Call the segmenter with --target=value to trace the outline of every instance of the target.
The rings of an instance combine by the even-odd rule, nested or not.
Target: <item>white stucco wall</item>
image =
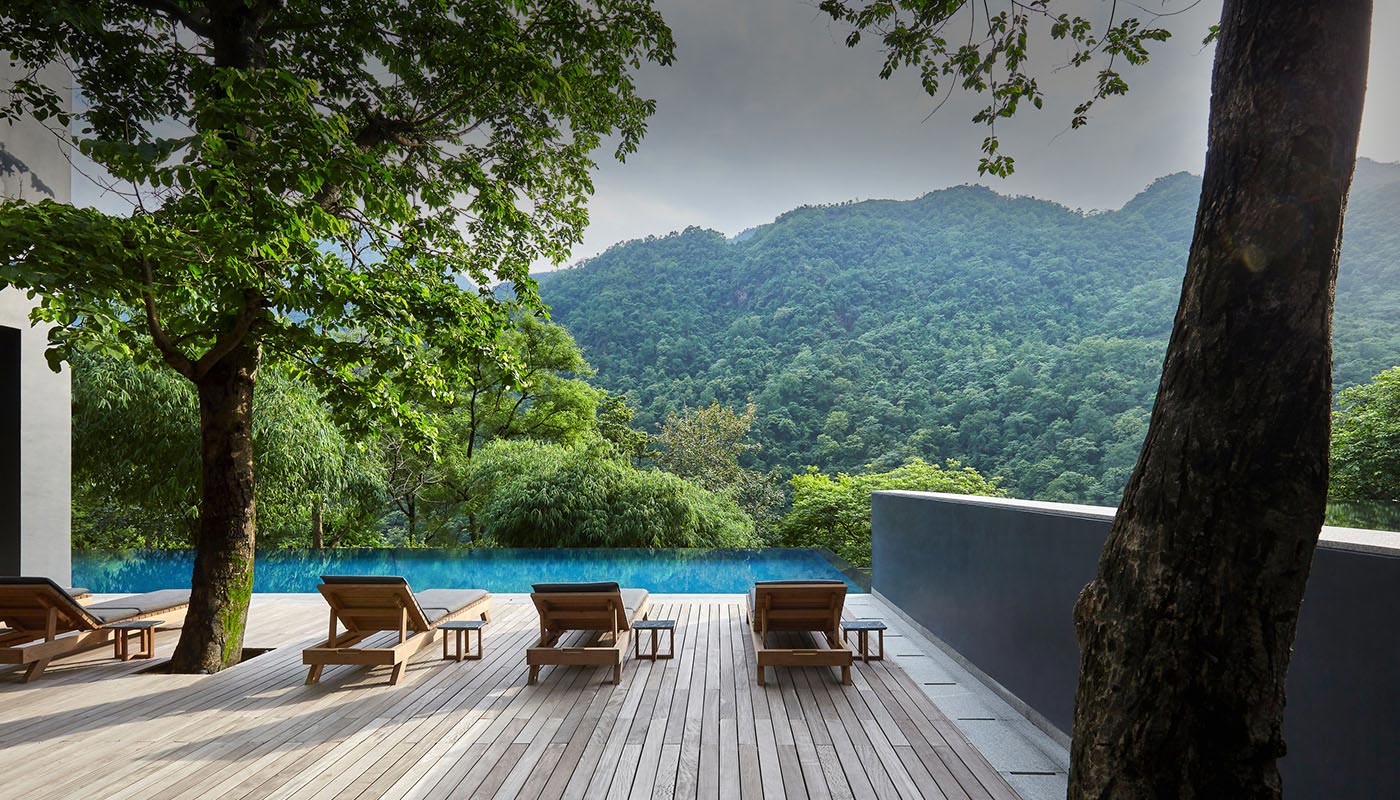
[[[0,376],[0,381],[19,382],[19,533],[18,564],[4,565],[18,574],[47,576],[66,586],[71,580],[71,385],[68,370],[55,374],[49,368],[44,357],[47,329],[30,325],[29,313],[34,304],[20,290],[0,289],[0,325],[20,330],[20,355],[17,373]],[[0,124],[0,196],[35,202],[46,197],[61,202],[71,202],[71,168],[53,133],[32,120],[12,125]],[[71,96],[71,80],[63,69],[54,67],[44,72],[44,79]],[[16,77],[5,54],[0,53],[0,87],[8,86]],[[2,426],[7,437],[15,434],[15,425]],[[16,509],[0,509],[0,514],[14,514]]]

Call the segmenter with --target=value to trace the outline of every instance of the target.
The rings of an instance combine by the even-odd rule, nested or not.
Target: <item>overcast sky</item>
[[[999,129],[1005,150],[1018,159],[1012,179],[979,178],[976,169],[983,130],[969,120],[979,106],[976,98],[954,100],[925,122],[933,105],[911,71],[880,81],[881,52],[873,40],[852,51],[843,45],[844,29],[834,28],[811,0],[657,0],[678,41],[675,65],[643,69],[640,88],[659,103],[639,152],[620,165],[601,152],[588,234],[574,259],[595,254],[617,242],[699,225],[733,235],[799,205],[873,198],[913,198],[932,190],[967,182],[983,182],[1003,193],[1035,195],[1078,208],[1116,209],[1160,175],[1185,170],[1199,173],[1203,167],[1212,51],[1199,43],[1219,15],[1220,0],[1208,0],[1162,22],[1176,35],[1156,48],[1149,64],[1127,74],[1131,93],[1099,105],[1086,129],[1067,131],[1071,109],[1090,92],[1093,76],[1087,69],[1053,71],[1069,51],[1042,38],[1031,54],[1047,96],[1045,110],[1025,113]],[[1360,146],[1361,155],[1381,161],[1400,161],[1400,98],[1393,81],[1400,72],[1400,49],[1384,45],[1400,33],[1400,1],[1376,2],[1369,92]],[[1100,0],[1078,0],[1077,10],[1097,15],[1109,5]],[[1161,0],[1140,0],[1140,6],[1159,10]],[[1190,2],[1169,0],[1166,9],[1182,9]]]

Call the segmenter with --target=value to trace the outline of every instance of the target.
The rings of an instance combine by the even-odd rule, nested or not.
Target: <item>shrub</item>
[[[470,473],[477,521],[496,544],[509,547],[751,547],[757,544],[752,521],[729,496],[707,491],[670,473],[639,469],[605,456],[598,449],[553,445],[527,441],[496,441],[487,445],[474,459]]]
[[[791,478],[794,493],[793,506],[782,522],[781,533],[783,543],[789,546],[826,547],[854,566],[869,567],[871,555],[871,495],[876,490],[909,490],[992,496],[1003,496],[996,479],[989,480],[973,469],[950,460],[945,468],[916,458],[889,472],[851,475],[842,473],[832,476],[812,470]]]

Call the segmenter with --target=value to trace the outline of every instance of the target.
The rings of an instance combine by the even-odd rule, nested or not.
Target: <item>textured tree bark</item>
[[[313,549],[322,549],[324,545],[324,532],[323,519],[324,499],[320,494],[316,494],[313,500],[311,524],[312,544]]]
[[[190,605],[171,664],[175,673],[213,673],[239,662],[253,582],[255,531],[254,458],[252,431],[252,405],[260,352],[255,345],[241,345],[218,362],[196,384],[200,404],[202,472],[202,501]]]
[[[1285,677],[1298,614],[1324,512],[1327,486],[1333,296],[1343,214],[1354,165],[1368,60],[1371,8],[1370,0],[1225,0],[1214,73],[1208,151],[1202,194],[1181,299],[1146,442],[1099,564],[1098,576],[1082,593],[1074,615],[1082,650],[1072,747],[1070,798],[1273,798],[1282,795],[1276,760],[1285,752],[1281,721]]]

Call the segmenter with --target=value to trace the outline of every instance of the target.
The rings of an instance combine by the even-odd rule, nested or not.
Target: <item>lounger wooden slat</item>
[[[330,606],[328,636],[325,641],[303,650],[301,659],[308,668],[306,684],[317,684],[326,665],[392,667],[389,684],[397,685],[405,665],[416,654],[432,645],[440,623],[473,616],[490,621],[491,594],[481,590],[438,590],[415,595],[404,578],[393,576],[323,576],[318,589]],[[365,640],[384,631],[398,633],[398,641],[390,646],[356,647]]]
[[[539,615],[540,635],[538,644],[526,651],[526,662],[529,669],[528,684],[537,685],[540,668],[544,666],[607,666],[613,667],[613,684],[619,684],[633,622],[646,618],[648,611],[648,593],[644,590],[622,589],[615,583],[596,584],[537,584],[531,597]],[[586,645],[562,647],[558,644],[563,635],[572,631],[594,632]]]
[[[127,597],[84,606],[68,591],[47,578],[31,577],[0,577],[0,621],[8,630],[0,636],[0,664],[27,665],[24,681],[37,680],[53,659],[111,644],[116,634],[109,625],[159,617],[167,628],[183,620],[190,599],[187,591],[166,590]],[[85,590],[74,590],[82,597],[91,598]]]
[[[756,657],[756,677],[758,686],[765,686],[765,667],[827,667],[840,668],[842,685],[850,685],[853,654],[840,639],[839,624],[847,588],[843,581],[770,581],[757,583],[750,597],[750,619]],[[793,632],[814,634],[825,640],[826,648],[775,648],[768,645],[769,633]]]

